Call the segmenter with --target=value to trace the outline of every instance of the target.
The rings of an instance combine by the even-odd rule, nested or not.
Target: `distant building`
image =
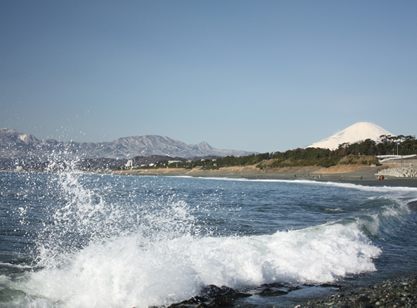
[[[168,165],[174,163],[179,163],[182,161],[176,160],[169,160],[168,163]]]
[[[125,165],[126,168],[132,168],[133,166],[133,160],[128,160],[126,164]]]

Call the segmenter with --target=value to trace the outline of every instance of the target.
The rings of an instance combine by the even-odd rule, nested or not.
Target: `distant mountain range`
[[[188,145],[183,142],[166,137],[155,135],[125,137],[109,142],[88,143],[82,142],[64,142],[51,139],[45,140],[40,140],[32,135],[22,133],[12,129],[4,128],[0,130],[0,160],[5,164],[21,164],[55,160],[64,160],[87,158],[98,158],[129,159],[138,156],[150,156],[155,155],[171,157],[191,158],[202,157],[222,157],[231,155],[236,156],[244,156],[254,153],[238,150],[228,150],[216,149],[212,147],[205,141],[195,145]]]
[[[373,140],[377,142],[379,141],[381,135],[395,136],[383,128],[373,123],[367,122],[358,122],[339,132],[319,142],[313,144],[307,147],[326,148],[332,150],[337,149],[340,144],[347,143],[353,143],[369,139]]]
[[[154,135],[124,137],[110,142],[87,143],[83,142],[63,142],[52,139],[40,140],[30,134],[22,133],[12,129],[2,128],[0,132],[0,169],[14,169],[18,166],[38,165],[37,169],[45,169],[45,163],[62,161],[68,162],[76,160],[84,166],[118,166],[132,158],[136,165],[154,163],[158,161],[174,159],[186,159],[211,158],[229,156],[245,156],[255,153],[246,151],[214,149],[206,141],[195,145],[188,145],[183,142],[166,137]],[[367,122],[359,122],[319,142],[313,144],[307,147],[327,148],[333,150],[343,143],[354,143],[367,139],[371,139],[378,142],[381,135],[394,135],[377,125]]]

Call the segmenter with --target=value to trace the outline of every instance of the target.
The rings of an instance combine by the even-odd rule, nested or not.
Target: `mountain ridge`
[[[253,154],[253,152],[238,150],[218,149],[214,148],[204,141],[198,144],[188,144],[168,137],[156,135],[132,136],[119,138],[110,142],[79,142],[71,141],[67,142],[59,141],[53,139],[41,140],[30,134],[25,134],[13,129],[2,128],[0,131],[0,159],[7,160],[36,162],[57,159],[101,158],[128,159],[138,156],[145,156],[160,155],[164,156],[188,158],[213,156],[217,157],[232,156],[241,156]]]

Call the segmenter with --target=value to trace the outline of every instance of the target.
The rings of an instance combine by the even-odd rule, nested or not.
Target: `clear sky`
[[[2,0],[0,7],[0,129],[5,127],[32,134],[38,138],[95,142],[115,140],[120,137],[155,134],[194,144],[204,141],[217,148],[265,152],[281,151],[311,145],[359,121],[372,122],[395,134],[417,135],[417,1],[216,1],[82,1]]]

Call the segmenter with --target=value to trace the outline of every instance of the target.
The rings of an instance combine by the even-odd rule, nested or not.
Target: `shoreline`
[[[142,176],[180,176],[246,179],[273,180],[307,180],[323,182],[349,183],[359,185],[372,186],[417,187],[417,177],[403,177],[385,176],[384,180],[379,180],[377,173],[382,170],[387,168],[353,165],[326,168],[314,167],[292,167],[260,170],[254,166],[221,168],[217,170],[190,170],[180,169],[142,170],[138,172],[134,170],[126,171],[120,174],[126,174]],[[354,308],[371,307],[417,307],[417,273],[408,273],[377,281],[368,285],[346,285],[326,296],[313,296],[302,299],[290,305],[284,305],[280,307],[308,308],[333,307],[350,307]],[[413,202],[408,205],[417,210],[417,204]],[[173,307],[182,307],[180,306],[173,305]],[[238,305],[244,307],[246,305]]]
[[[226,168],[218,170],[205,170],[165,169],[147,170],[147,173],[137,172],[139,170],[132,170],[111,172],[116,175],[162,176],[212,177],[216,178],[256,179],[305,180],[323,182],[352,183],[358,185],[381,186],[396,186],[417,187],[417,178],[402,178],[388,177],[384,180],[379,180],[377,175],[378,167],[350,166],[342,170],[336,168],[298,167],[261,170],[249,166],[245,167]],[[277,305],[281,307],[315,308],[322,307],[417,307],[417,272],[410,272],[376,280],[375,283],[357,285],[345,284],[337,290],[332,291],[325,296],[319,295],[297,300],[293,305]],[[407,203],[412,210],[417,210],[417,201]],[[89,174],[111,174],[94,172]],[[248,303],[247,308],[254,307]]]
[[[377,186],[398,186],[417,187],[417,177],[403,177],[385,176],[384,180],[379,180],[377,173],[386,168],[365,166],[361,165],[346,165],[327,168],[311,166],[260,169],[255,166],[233,167],[226,167],[215,170],[203,170],[200,168],[195,168],[190,170],[178,168],[142,169],[136,169],[112,172],[114,174],[144,176],[174,176],[204,177],[240,179],[279,180],[308,180],[324,182],[328,181],[335,182]]]
[[[397,277],[385,280],[381,282],[362,287],[352,286],[345,287],[334,293],[334,294],[323,297],[315,298],[308,300],[295,306],[295,308],[303,308],[336,307],[350,307],[354,308],[358,307],[417,307],[417,273],[404,274]]]
[[[330,284],[318,285],[315,287],[328,289],[327,295],[302,295],[306,287],[310,287],[313,285],[302,285],[295,287],[288,286],[278,283],[273,283],[265,284],[255,287],[250,290],[245,290],[241,291],[224,286],[208,285],[203,287],[198,295],[183,301],[171,304],[167,308],[187,308],[232,307],[250,308],[257,307],[257,305],[240,299],[249,298],[253,296],[267,297],[271,297],[270,306],[263,305],[259,307],[315,308],[329,307],[338,308],[348,308],[401,307],[417,307],[417,272],[411,272],[411,273],[400,275],[363,286],[353,285],[344,285]],[[289,296],[289,298],[282,300],[282,298]],[[330,291],[333,287],[334,291]],[[300,293],[296,295],[292,293]]]
[[[343,165],[338,165],[327,168],[325,167],[309,166],[293,167],[269,168],[260,169],[253,165],[249,166],[226,167],[210,170],[203,170],[200,166],[192,169],[176,168],[158,168],[138,169],[107,171],[83,171],[77,170],[71,171],[67,170],[61,171],[62,172],[85,174],[96,174],[101,175],[105,174],[139,176],[158,176],[181,177],[210,178],[221,178],[258,180],[304,180],[324,182],[336,182],[372,186],[394,186],[417,187],[417,177],[399,177],[388,175],[384,175],[383,181],[378,178],[379,171],[388,171],[396,167],[391,165],[385,166]],[[13,173],[32,173],[29,171],[0,170],[0,172]],[[60,172],[51,172],[55,174]],[[37,173],[45,173],[43,172],[34,172]]]

